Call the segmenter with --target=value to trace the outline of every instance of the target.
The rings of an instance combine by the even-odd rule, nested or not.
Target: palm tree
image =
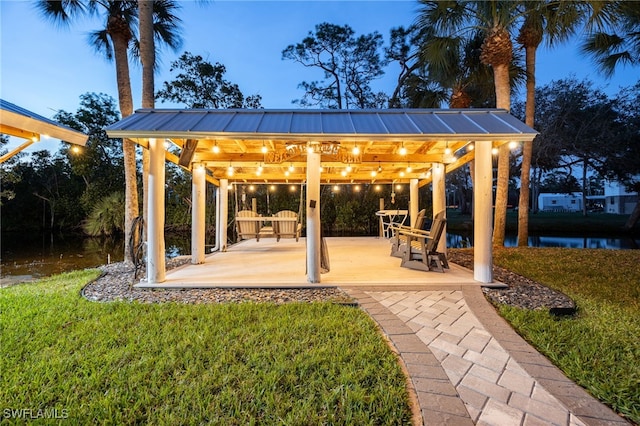
[[[619,65],[640,65],[640,1],[612,1],[601,4],[591,1],[592,15],[589,23],[594,29],[583,44],[581,48],[582,52],[592,57],[600,70],[605,76],[611,77]]]
[[[527,75],[526,90],[525,123],[530,127],[534,128],[535,98],[535,71],[537,50],[545,35],[550,46],[565,41],[571,36],[582,21],[582,14],[585,9],[582,4],[576,2],[542,1],[535,0],[522,2],[524,18],[516,40],[525,50],[525,59]],[[530,194],[530,175],[533,147],[533,142],[524,142],[522,150],[521,173],[521,184],[518,211],[518,246],[528,246],[528,225]]]
[[[467,37],[449,37],[435,36],[427,38],[420,48],[420,60],[428,71],[429,78],[448,92],[448,104],[450,108],[460,108],[483,107],[495,101],[495,91],[491,69],[480,61],[480,52],[484,38],[482,32],[476,32]],[[517,73],[511,76],[517,79]]]
[[[58,23],[69,24],[72,19],[85,15],[101,14],[104,19],[104,27],[91,33],[89,39],[91,46],[97,51],[105,54],[106,58],[115,62],[120,112],[123,118],[133,114],[133,101],[129,71],[128,52],[137,53],[135,32],[138,16],[138,5],[136,1],[96,0],[67,0],[63,1],[39,0],[36,5],[44,17]],[[139,210],[136,173],[135,143],[129,140],[123,140],[125,179],[125,260],[130,262],[129,237],[131,225]],[[171,32],[178,20],[172,13],[176,6],[172,0],[154,1],[154,10],[159,28],[156,32],[162,40],[171,46],[175,44],[175,35]],[[158,8],[156,13],[156,3]]]
[[[517,17],[516,2],[495,0],[474,2],[459,0],[445,1],[419,0],[422,5],[417,25],[422,29],[433,27],[437,34],[456,37],[466,32],[480,30],[483,34],[483,41],[480,57],[482,63],[492,66],[496,98],[496,107],[510,110],[510,65],[512,61],[513,51],[511,37],[509,30]],[[495,207],[493,245],[503,245],[506,225],[506,214],[509,172],[509,159],[510,153],[508,145],[501,145],[498,163],[498,174]]]
[[[139,30],[140,59],[142,66],[142,108],[154,108],[155,104],[154,90],[155,45],[153,35],[153,12],[154,0],[138,0]],[[146,148],[142,150],[143,192],[143,217],[146,224],[148,218],[148,180],[150,163],[149,152]]]

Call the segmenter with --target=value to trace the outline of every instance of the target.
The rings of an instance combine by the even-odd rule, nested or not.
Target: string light
[[[267,146],[266,148],[264,141],[261,149],[261,151],[263,154],[267,153]]]
[[[355,155],[359,155],[360,153],[360,148],[356,145],[354,143],[354,146],[352,150],[352,154]]]
[[[399,150],[399,154],[402,156],[405,156],[407,154],[407,150],[405,146],[404,148],[404,144],[402,141],[402,144]]]
[[[212,149],[213,153],[218,154],[220,151],[220,149],[218,145],[217,144],[217,140],[216,142],[215,140],[214,145]]]
[[[234,168],[230,162],[229,168],[228,166],[227,171],[227,175],[229,176],[233,176],[234,174]]]
[[[408,173],[411,173],[413,169],[412,168],[410,164],[411,163],[409,163],[406,169],[407,174]]]

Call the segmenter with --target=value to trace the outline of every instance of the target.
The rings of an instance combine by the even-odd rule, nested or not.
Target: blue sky
[[[417,2],[413,0],[379,1],[216,1],[204,4],[192,1],[182,2],[179,15],[183,21],[183,46],[176,52],[164,51],[161,55],[163,66],[156,78],[156,90],[170,78],[169,64],[185,51],[200,55],[210,62],[220,62],[227,67],[226,79],[238,84],[245,95],[260,94],[264,108],[293,108],[291,101],[302,96],[298,83],[321,78],[319,72],[306,69],[292,61],[282,61],[281,53],[288,45],[299,42],[319,23],[348,24],[359,34],[377,31],[388,41],[390,28],[410,25],[416,17]],[[100,20],[81,20],[67,28],[61,28],[41,18],[30,1],[14,1],[0,0],[0,97],[46,117],[52,117],[57,110],[76,111],[80,95],[89,92],[106,93],[117,98],[114,65],[92,51],[87,42],[87,33],[101,26]],[[579,78],[590,78],[609,93],[615,93],[619,87],[634,84],[639,78],[639,68],[620,69],[610,81],[600,77],[589,60],[581,56],[576,45],[569,43],[565,47],[552,51],[542,48],[539,53],[537,78],[539,86],[573,74]],[[388,67],[386,76],[373,84],[376,89],[392,92],[396,71]],[[140,107],[140,68],[131,66],[135,109]],[[55,147],[55,141],[32,145],[32,150]],[[174,105],[156,103],[156,107],[170,107]]]

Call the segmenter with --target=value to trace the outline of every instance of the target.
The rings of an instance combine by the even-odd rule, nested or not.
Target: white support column
[[[411,179],[409,187],[410,191],[410,196],[409,209],[410,219],[409,226],[414,226],[418,214],[419,208],[419,196],[418,179]]]
[[[433,214],[434,216],[441,211],[445,211],[445,219],[446,217],[446,188],[445,165],[441,163],[434,163],[432,169],[432,198]],[[440,240],[438,244],[438,251],[446,254],[446,224],[443,233],[445,237]]]
[[[383,223],[385,222],[384,217],[385,216],[380,216],[379,219],[379,234],[380,238],[384,238],[385,236]],[[385,210],[385,205],[384,198],[379,198],[379,209],[380,211]]]
[[[216,230],[219,238],[218,243],[219,250],[222,252],[227,252],[227,241],[228,205],[228,198],[229,194],[228,181],[227,179],[220,179],[219,194],[219,202],[217,208],[219,220],[219,228]]]
[[[194,163],[192,167],[192,222],[191,229],[192,233],[191,238],[191,264],[198,264],[204,263],[205,257],[205,230],[206,226],[205,221],[206,191],[206,172],[203,163]]]
[[[164,195],[165,193],[165,153],[163,140],[153,138],[149,140],[149,153],[150,158],[148,188],[148,212],[147,235],[147,283],[161,283],[165,281],[165,246],[164,235],[165,213]]]
[[[321,153],[312,151],[307,153],[307,198],[306,202],[307,224],[306,248],[307,250],[306,258],[307,264],[307,281],[310,283],[321,283],[320,275],[321,263],[320,259],[321,253],[321,232],[320,209],[320,177]]]
[[[492,156],[491,152],[492,146],[492,142],[476,142],[475,147],[475,168],[474,191],[473,203],[474,207],[474,279],[482,283],[490,283],[493,281],[492,272],[492,225],[493,211],[492,207],[493,203],[492,188],[493,183]]]
[[[220,187],[216,186],[214,191],[215,205],[215,229],[214,250],[221,251],[220,234],[221,225],[220,202]]]

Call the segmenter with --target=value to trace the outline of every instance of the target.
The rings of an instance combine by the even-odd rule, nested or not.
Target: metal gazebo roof
[[[142,109],[106,129],[109,136],[132,139],[145,146],[147,138],[159,138],[168,140],[181,149],[180,157],[174,156],[173,160],[188,168],[191,162],[201,162],[206,165],[214,179],[225,178],[247,182],[300,181],[305,180],[306,150],[312,146],[322,152],[323,180],[330,182],[372,182],[407,181],[412,178],[424,178],[433,163],[443,163],[457,166],[473,158],[472,145],[477,142],[491,142],[496,146],[513,141],[530,141],[538,133],[502,109],[395,109],[373,110],[293,110],[238,109],[215,110],[195,109]],[[233,177],[226,176],[230,166],[235,170]]]
[[[84,146],[88,138],[87,135],[25,109],[5,100],[0,99],[0,133],[20,138],[27,139],[25,143],[11,152],[1,157],[0,162],[6,160],[31,144],[39,140],[44,135],[65,141],[71,143]]]

